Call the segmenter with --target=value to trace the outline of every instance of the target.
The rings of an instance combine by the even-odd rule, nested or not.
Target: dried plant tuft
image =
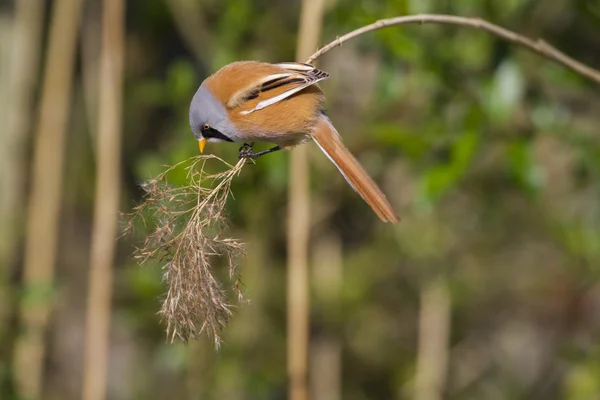
[[[220,334],[232,315],[232,306],[227,292],[234,293],[239,303],[244,302],[237,262],[244,251],[244,245],[241,241],[227,236],[227,218],[225,207],[233,178],[238,175],[245,163],[242,159],[234,166],[213,155],[202,155],[169,167],[157,177],[142,184],[146,194],[143,202],[126,216],[127,224],[123,234],[131,234],[137,221],[141,221],[149,231],[141,247],[135,249],[134,257],[142,264],[150,260],[157,261],[163,268],[163,277],[168,289],[160,313],[166,321],[168,338],[173,342],[177,337],[185,342],[198,337],[204,331],[212,337],[218,350],[221,342]],[[183,186],[170,186],[167,179],[168,173],[187,162],[192,162],[187,168],[187,184]],[[217,277],[215,263],[223,259],[228,267],[229,285],[225,287]],[[218,160],[228,167],[225,171],[213,174],[205,173],[205,165],[208,160]]]

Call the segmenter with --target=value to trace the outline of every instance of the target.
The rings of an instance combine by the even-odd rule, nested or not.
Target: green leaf
[[[428,206],[437,201],[447,192],[453,188],[466,172],[475,151],[480,141],[480,135],[474,130],[466,130],[452,146],[450,161],[446,164],[439,165],[435,166],[425,173],[420,180],[420,189],[416,204]]]
[[[531,191],[535,191],[543,185],[543,172],[540,167],[535,164],[531,155],[531,149],[528,142],[524,140],[516,140],[508,144],[508,159],[512,174],[521,186],[526,189]]]

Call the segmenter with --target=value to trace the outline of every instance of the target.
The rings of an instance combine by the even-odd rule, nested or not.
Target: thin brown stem
[[[316,59],[335,47],[340,46],[345,42],[353,38],[361,35],[365,33],[396,25],[409,24],[420,24],[431,23],[455,25],[483,30],[509,42],[522,46],[573,71],[578,74],[600,84],[600,71],[587,66],[565,54],[541,39],[534,40],[514,32],[478,18],[472,18],[449,15],[427,14],[421,14],[417,15],[397,17],[379,20],[369,25],[359,28],[340,37],[325,46],[308,58],[307,63],[311,63]]]
[[[124,233],[132,233],[135,222],[141,220],[150,231],[146,236],[143,243],[135,252],[135,258],[142,264],[151,259],[163,267],[167,293],[160,313],[166,321],[168,338],[172,341],[178,338],[185,342],[199,337],[204,331],[211,336],[217,349],[221,342],[220,334],[232,314],[232,306],[228,293],[236,294],[238,303],[242,304],[243,298],[238,271],[238,259],[243,253],[243,242],[227,236],[227,218],[224,208],[231,191],[230,186],[232,181],[240,172],[247,161],[240,159],[236,165],[231,165],[215,156],[208,155],[194,157],[186,168],[188,185],[174,187],[168,183],[167,174],[191,160],[186,160],[168,168],[155,178],[142,185],[147,194],[143,203],[134,208]],[[215,275],[217,258],[226,262],[231,286],[227,290]],[[213,174],[204,171],[207,160],[219,161],[227,167],[225,171]],[[146,225],[146,217],[152,221],[152,226]]]

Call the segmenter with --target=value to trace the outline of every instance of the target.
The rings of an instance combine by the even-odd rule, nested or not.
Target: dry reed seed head
[[[136,221],[140,221],[147,231],[143,244],[134,250],[134,258],[142,264],[150,260],[157,262],[163,268],[163,280],[167,287],[160,314],[166,322],[167,337],[172,341],[177,338],[185,342],[197,338],[204,332],[213,338],[217,350],[221,342],[220,334],[232,315],[232,305],[227,292],[234,293],[239,303],[244,302],[239,273],[239,259],[244,253],[244,243],[235,238],[228,237],[228,219],[225,210],[226,201],[231,193],[231,181],[238,175],[245,164],[244,159],[232,166],[214,155],[201,155],[167,168],[160,175],[143,183],[142,187],[146,193],[143,202],[134,208],[133,212],[127,215],[127,223],[123,234],[133,233]],[[181,167],[188,162],[186,178],[187,182],[184,186],[171,186],[166,177],[174,170]],[[224,163],[226,170],[216,173],[208,173],[205,168],[208,161]],[[224,282],[218,279],[218,260],[223,260],[229,280]]]

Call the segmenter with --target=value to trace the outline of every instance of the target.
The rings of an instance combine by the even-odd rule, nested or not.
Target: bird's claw
[[[253,149],[252,144],[244,143],[239,149],[239,159],[254,159],[258,157],[258,153],[254,152]]]

